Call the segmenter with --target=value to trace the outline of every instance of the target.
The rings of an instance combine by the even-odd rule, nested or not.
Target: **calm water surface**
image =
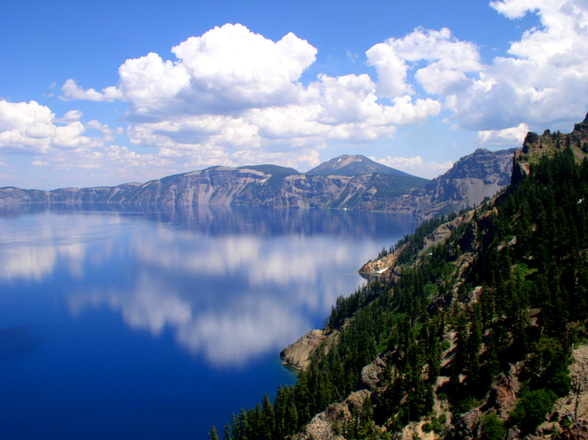
[[[193,208],[171,212],[98,210],[95,206],[84,210],[48,209],[0,211],[0,439],[205,439],[213,423],[220,431],[233,413],[256,404],[267,391],[272,399],[279,384],[292,384],[296,378],[280,364],[279,351],[312,328],[321,327],[338,295],[351,293],[364,281],[356,274],[359,266],[415,228],[411,219],[392,215],[343,211],[268,210],[237,208]]]

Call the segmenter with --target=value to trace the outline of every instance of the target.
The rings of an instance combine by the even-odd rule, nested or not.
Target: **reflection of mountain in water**
[[[88,204],[76,205],[58,204],[50,205],[42,204],[36,205],[9,205],[0,207],[0,218],[15,218],[21,216],[48,212],[56,214],[68,214],[77,213],[87,215],[94,213],[110,213],[123,216],[137,216],[178,229],[214,235],[239,234],[267,235],[280,234],[302,234],[306,235],[323,234],[360,237],[367,234],[372,236],[383,235],[390,235],[390,232],[403,234],[411,231],[414,226],[415,219],[412,215],[391,213],[369,213],[357,211],[335,210],[313,210],[234,207],[214,205],[175,207],[169,210],[102,204]]]

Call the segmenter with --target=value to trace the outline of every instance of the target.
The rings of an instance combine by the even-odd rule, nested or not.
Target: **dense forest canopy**
[[[310,367],[300,373],[296,385],[280,388],[273,404],[267,396],[254,408],[240,410],[224,428],[223,439],[242,440],[297,438],[314,438],[306,427],[317,414],[328,409],[326,438],[395,438],[409,423],[420,421],[423,432],[434,432],[438,438],[465,438],[458,425],[461,416],[475,409],[480,416],[471,438],[502,439],[509,429],[517,439],[535,431],[558,399],[574,390],[568,369],[572,347],[586,341],[588,310],[588,159],[580,162],[570,147],[528,162],[528,175],[493,199],[489,200],[467,213],[426,221],[389,251],[397,253],[396,266],[387,275],[368,283],[349,296],[338,298],[324,328],[329,337],[312,355]],[[518,381],[517,398],[506,413],[493,396],[496,382],[509,375]],[[425,248],[425,242],[438,227],[451,222],[450,236]],[[363,377],[366,365],[376,365],[378,374],[374,384],[367,384]],[[562,422],[556,427],[561,431],[572,427]]]

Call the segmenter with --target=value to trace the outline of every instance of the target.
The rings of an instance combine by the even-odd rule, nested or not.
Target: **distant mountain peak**
[[[341,155],[321,164],[306,173],[308,175],[318,175],[325,176],[329,175],[350,176],[363,175],[378,174],[402,176],[411,176],[403,172],[376,162],[362,155]]]

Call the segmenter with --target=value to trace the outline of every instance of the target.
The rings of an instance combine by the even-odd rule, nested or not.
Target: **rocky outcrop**
[[[379,355],[373,362],[367,365],[361,370],[360,379],[360,386],[361,386],[372,391],[375,390],[380,383],[385,370],[386,364],[382,358]]]
[[[399,248],[377,259],[368,261],[359,269],[358,273],[365,278],[369,280],[376,277],[389,278],[400,275],[396,267],[399,254],[403,251],[403,247]],[[455,231],[465,224],[471,224],[475,210],[470,210],[452,220],[441,225],[425,238],[422,248],[418,251],[422,254],[432,247],[446,241],[451,235]],[[461,239],[460,247],[464,253],[471,253],[475,236],[472,236],[470,240]]]
[[[398,259],[398,254],[400,250],[397,250],[381,257],[375,260],[370,260],[361,267],[358,272],[360,275],[369,280],[374,277],[384,276],[385,277],[390,276],[390,272],[392,271],[395,266]]]
[[[311,330],[311,331],[289,346],[282,350],[280,354],[284,365],[300,370],[308,367],[310,363],[310,357],[314,350],[324,342],[327,338],[327,336],[323,330]]]
[[[494,408],[498,416],[504,420],[515,407],[521,386],[515,371],[512,367],[508,374],[502,374],[493,380],[491,390],[486,405],[488,407]]]
[[[574,129],[571,133],[567,134],[558,132],[553,133],[549,130],[546,130],[541,136],[533,132],[529,132],[524,140],[522,149],[516,152],[513,159],[513,167],[512,180],[513,184],[518,184],[528,175],[531,164],[535,163],[543,156],[551,156],[566,149],[570,149],[575,156],[577,161],[580,162],[588,155],[588,113],[583,122],[575,124]]]
[[[453,426],[450,432],[450,438],[464,440],[475,440],[480,438],[481,425],[480,423],[482,415],[483,415],[479,408],[475,408],[461,415],[454,420]]]
[[[347,438],[345,430],[345,426],[351,422],[353,412],[362,413],[364,403],[371,393],[366,390],[362,390],[351,393],[344,402],[330,405],[325,411],[318,414],[308,423],[304,432],[294,438],[298,440],[343,440]]]

